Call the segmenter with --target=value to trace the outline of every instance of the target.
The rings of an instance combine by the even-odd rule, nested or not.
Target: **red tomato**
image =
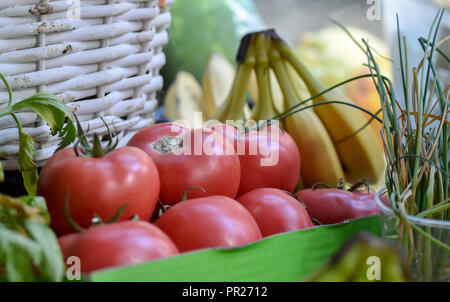
[[[296,195],[306,204],[309,214],[323,224],[332,224],[355,218],[380,214],[380,210],[376,204],[374,194],[363,191],[358,191],[352,192],[344,190],[331,188],[324,189],[307,189],[297,192]]]
[[[74,233],[63,236],[59,238],[59,243],[65,260],[71,256],[76,256],[80,258],[81,271],[84,273],[89,273],[96,270],[112,267],[141,263],[155,259],[167,257],[178,254],[178,250],[175,245],[167,235],[157,227],[147,222],[141,221],[123,221],[115,223],[102,225],[93,227],[81,233]]]
[[[255,219],[264,237],[275,234],[314,226],[308,213],[300,202],[286,193],[278,189],[268,188],[261,188],[249,192],[241,196],[237,199],[252,215]]]
[[[172,205],[180,201],[183,193],[189,187],[195,186],[203,188],[205,192],[199,189],[192,189],[187,192],[187,197],[192,198],[216,195],[223,195],[232,198],[236,196],[240,180],[240,165],[238,157],[234,153],[231,142],[227,150],[227,140],[220,134],[211,130],[203,129],[196,129],[192,130],[180,127],[172,123],[163,123],[150,126],[140,131],[133,136],[127,145],[137,147],[143,150],[152,157],[157,166],[161,180],[160,200],[165,204]]]
[[[260,131],[251,131],[247,133],[238,135],[237,130],[233,130],[229,125],[220,124],[211,127],[215,130],[222,133],[229,138],[234,138],[234,145],[240,161],[241,169],[241,180],[238,193],[239,196],[258,188],[276,188],[288,191],[293,192],[298,182],[300,171],[300,158],[298,148],[295,142],[288,133],[275,126],[269,126]]]
[[[66,194],[69,194],[69,208],[70,216],[81,226],[87,228],[93,223],[91,221],[95,214],[105,221],[109,220],[125,203],[129,204],[118,220],[126,220],[136,214],[143,220],[149,220],[157,202],[160,184],[157,168],[150,157],[144,151],[131,147],[123,147],[112,151],[101,157],[96,158],[86,157],[77,157],[73,150],[69,148],[55,153],[46,163],[40,173],[38,188],[39,195],[45,197],[51,217],[51,226],[58,235],[69,233],[75,231],[68,222],[64,210]]]
[[[183,252],[198,249],[216,247],[231,247],[243,245],[261,239],[261,233],[255,220],[247,210],[238,202],[230,198],[223,196],[212,196],[208,197],[186,200],[175,205],[168,209],[155,223],[159,227],[172,239],[180,251]]]

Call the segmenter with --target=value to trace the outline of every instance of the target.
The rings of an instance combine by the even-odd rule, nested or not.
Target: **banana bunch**
[[[325,89],[311,74],[303,64],[273,30],[248,34],[242,39],[237,59],[238,63],[237,70],[229,92],[225,100],[213,115],[213,119],[224,122],[228,120],[240,120],[244,118],[244,109],[248,89],[252,90],[251,83],[251,73],[256,73],[257,99],[251,115],[252,120],[256,122],[276,118],[280,120],[283,126],[296,142],[299,149],[302,162],[301,178],[304,186],[308,187],[317,182],[336,184],[342,179],[351,183],[363,178],[375,185],[382,178],[385,166],[383,150],[377,139],[376,133],[369,127],[364,127],[367,122],[363,112],[347,105],[356,105],[334,90],[322,93]],[[282,92],[282,115],[276,107],[278,101],[274,99],[273,91],[277,85]],[[306,91],[314,97],[308,102],[301,102],[309,97]],[[273,74],[277,83],[274,85]]]

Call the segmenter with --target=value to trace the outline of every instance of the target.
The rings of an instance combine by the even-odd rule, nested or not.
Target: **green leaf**
[[[4,181],[4,173],[2,164],[0,162],[0,183]]]
[[[76,139],[76,130],[73,122],[74,118],[72,113],[64,103],[63,103],[53,94],[45,92],[40,92],[26,99],[16,103],[10,107],[10,112],[14,112],[18,110],[26,108],[31,109],[37,113],[41,118],[47,122],[51,129],[53,135],[58,134],[59,137],[65,137],[60,143],[57,150],[63,149]],[[66,125],[65,122],[65,117],[68,117]]]
[[[47,281],[61,281],[63,277],[65,266],[62,254],[59,246],[57,237],[51,229],[40,223],[32,220],[25,220],[25,228],[36,242],[39,244],[42,254],[39,260],[38,266],[41,278]]]
[[[4,195],[4,198],[0,204],[0,280],[5,281],[62,281],[65,266],[57,238],[53,231],[45,224],[45,220],[41,219],[36,210],[46,211],[45,201],[42,197],[14,199]]]
[[[32,263],[40,263],[41,250],[38,244],[18,232],[7,229],[0,224],[0,258],[3,258],[5,262],[4,265],[5,277],[7,281],[19,282],[36,280],[33,270]]]
[[[50,126],[52,135],[56,135],[58,132],[62,130],[60,126],[64,124],[64,120],[65,116],[64,112],[57,110],[49,110],[50,107],[44,103],[28,103],[30,104],[26,107],[33,109],[42,119],[46,121],[49,126]]]
[[[45,225],[49,224],[48,212],[42,205],[36,206],[31,206],[26,203],[22,200],[13,198],[6,195],[0,194],[0,223],[10,229],[17,230],[23,230],[23,221],[27,219],[31,219],[41,223]],[[37,200],[42,199],[41,197],[38,197]]]
[[[10,114],[16,121],[19,132],[19,170],[21,171],[24,181],[24,185],[29,195],[36,196],[38,175],[36,165],[33,160],[35,149],[32,137],[24,133],[21,125],[14,112],[23,109],[30,109],[37,113],[50,126],[52,135],[57,135],[63,138],[57,147],[56,151],[63,149],[72,143],[76,137],[76,129],[74,123],[74,116],[64,103],[59,100],[55,95],[47,92],[39,92],[28,98],[12,105],[12,92],[6,79],[0,72],[0,79],[4,84],[7,89],[9,96],[9,100],[6,109],[0,111],[0,117]],[[4,177],[3,170],[0,163],[0,182],[2,182]]]
[[[38,176],[37,167],[33,160],[34,158],[35,150],[34,141],[32,137],[25,133],[23,131],[21,126],[19,126],[19,151],[18,158],[19,170],[22,174],[23,179],[25,188],[28,194],[32,196],[35,196],[37,192],[37,188]]]
[[[46,212],[48,211],[46,203],[45,198],[44,198],[40,196],[32,196],[24,195],[26,196],[22,196],[15,198],[19,200],[32,207],[40,209],[42,212]]]
[[[36,208],[40,210],[40,214],[46,221],[48,226],[50,223],[50,215],[48,211],[46,203],[45,198],[44,198],[40,196],[32,196],[28,195],[26,196],[22,196],[17,198],[17,199],[34,208]]]
[[[69,119],[66,124],[66,125],[61,132],[60,131],[59,137],[63,137],[63,140],[60,142],[56,151],[58,151],[66,147],[72,143],[75,140],[76,136],[76,130],[75,126],[70,118]]]
[[[351,220],[338,224],[321,226],[278,234],[266,237],[250,244],[234,248],[216,248],[204,249],[130,266],[126,266],[96,271],[90,275],[90,281],[95,282],[224,282],[232,280],[236,282],[293,282],[300,281],[319,268],[349,239],[359,231],[364,230],[380,235],[380,216],[373,216]]]
[[[9,107],[11,105],[12,101],[12,91],[9,84],[6,79],[2,73],[0,73],[0,78],[1,80],[4,84],[7,89],[8,95],[8,103],[7,107]]]

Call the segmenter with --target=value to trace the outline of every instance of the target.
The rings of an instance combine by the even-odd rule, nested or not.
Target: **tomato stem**
[[[158,197],[158,201],[157,199],[159,205],[161,208],[162,213],[165,213],[167,211],[167,207],[171,207],[167,205],[165,205],[163,204],[159,198]],[[160,216],[159,214],[158,216]]]
[[[107,124],[103,118],[101,118],[106,127],[108,133],[109,139],[107,146],[103,148],[100,137],[96,132],[94,135],[94,139],[93,143],[91,147],[85,133],[84,132],[78,119],[75,115],[77,125],[77,129],[78,139],[74,146],[74,151],[77,156],[82,156],[98,158],[103,156],[115,149],[118,143],[118,138],[114,142],[113,139],[112,134]]]
[[[367,180],[365,179],[359,179],[356,183],[352,184],[348,190],[346,191],[352,192],[356,191],[363,186],[367,189],[367,193],[370,193],[370,186]],[[311,188],[314,190],[317,189],[334,188],[333,186],[323,183],[314,183]],[[336,187],[337,189],[341,190],[345,190],[345,181],[341,178],[339,182]]]
[[[325,183],[323,183],[317,182],[319,183],[314,183],[311,188],[312,188],[312,190],[327,188],[333,188],[333,187]]]
[[[187,200],[187,192],[190,190],[194,189],[198,189],[202,190],[205,194],[206,192],[206,190],[201,187],[197,186],[188,186],[190,187],[186,188],[181,197],[181,201],[183,201]]]
[[[171,206],[169,205],[164,205],[160,199],[159,200],[159,197],[157,201],[160,207],[159,211],[158,212],[158,218],[162,216]]]
[[[86,229],[82,227],[71,217],[69,207],[69,201],[70,191],[67,191],[65,198],[64,205],[64,214],[66,219],[73,229],[78,232],[82,232]],[[119,209],[106,223],[112,223],[116,222],[122,213],[124,212],[128,205],[127,203],[124,203]],[[101,217],[100,217],[96,214],[95,213],[92,219],[92,226],[96,226],[105,224],[104,223]],[[132,220],[138,220],[138,216],[137,215],[133,215]]]
[[[94,135],[94,141],[92,151],[92,156],[95,157],[103,157],[104,154],[102,146],[99,138],[96,132]]]
[[[291,193],[291,192],[285,190],[281,190],[285,193],[296,199],[298,201],[299,201],[304,208],[307,209],[307,206],[306,205],[299,196],[296,195]]]
[[[367,190],[368,193],[370,193],[370,186],[367,180],[365,179],[360,179],[348,189],[348,191],[353,192],[357,190],[361,187],[364,186]]]
[[[64,215],[68,222],[72,227],[74,229],[78,232],[82,232],[86,229],[83,228],[71,217],[69,207],[69,201],[70,191],[67,191],[65,198],[64,205]]]
[[[345,183],[343,179],[341,178],[340,178],[338,183],[337,185],[337,189],[344,190],[345,190]]]
[[[313,217],[310,217],[311,220],[318,225],[323,225],[323,223],[322,223],[317,219]]]
[[[124,203],[119,209],[107,222],[107,223],[111,223],[116,222],[122,213],[124,212],[128,205],[128,203]]]

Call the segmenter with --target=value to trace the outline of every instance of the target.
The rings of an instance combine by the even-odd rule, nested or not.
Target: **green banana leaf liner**
[[[90,281],[97,282],[282,282],[301,281],[326,263],[334,253],[338,251],[347,240],[360,231],[367,231],[376,235],[380,236],[380,216],[372,216],[343,222],[339,224],[319,226],[308,229],[288,232],[271,236],[245,246],[234,248],[220,248],[206,249],[185,253],[172,257],[148,262],[136,265],[99,271],[91,274]]]

